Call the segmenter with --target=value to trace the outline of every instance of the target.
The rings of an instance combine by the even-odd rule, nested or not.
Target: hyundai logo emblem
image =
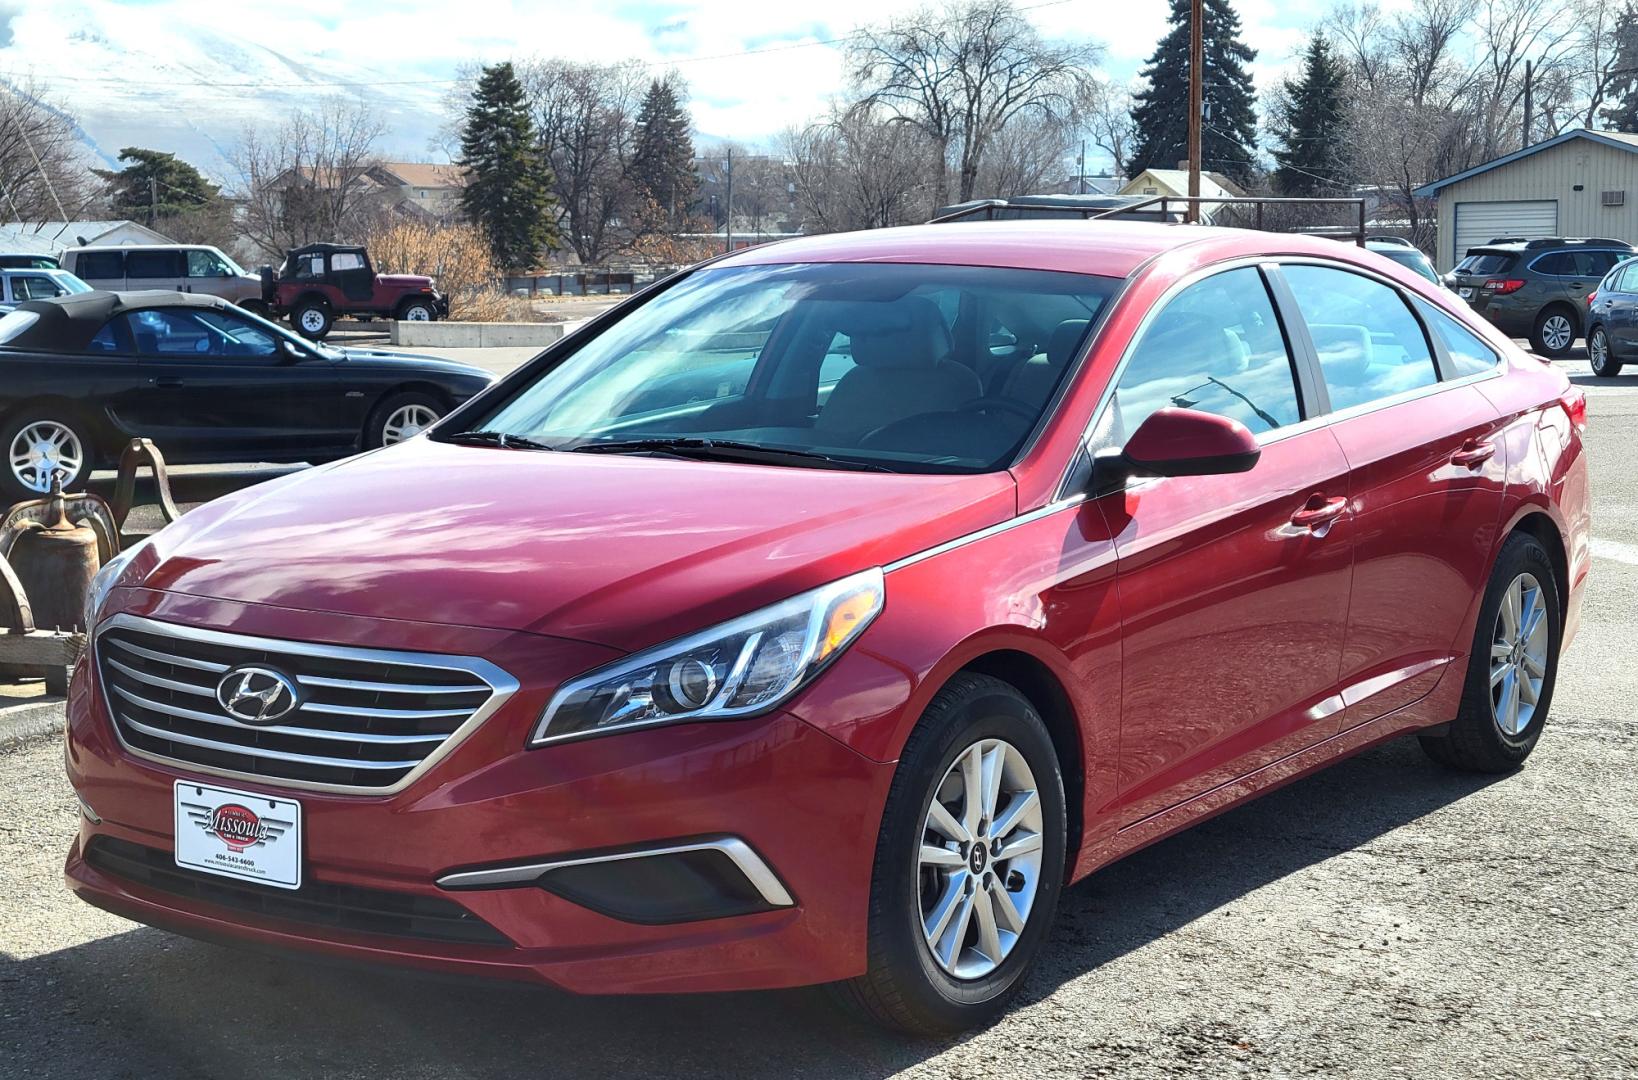
[[[218,702],[229,715],[240,722],[251,725],[272,724],[296,709],[300,703],[295,683],[289,677],[271,669],[254,666],[239,666],[228,671],[219,682],[216,693]]]

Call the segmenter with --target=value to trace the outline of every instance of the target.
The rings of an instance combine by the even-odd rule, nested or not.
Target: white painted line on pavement
[[[1610,559],[1632,565],[1638,565],[1638,545],[1597,538],[1593,538],[1590,543],[1591,552],[1594,557]]]

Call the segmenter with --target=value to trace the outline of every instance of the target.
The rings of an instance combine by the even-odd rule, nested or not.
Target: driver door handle
[[[1292,514],[1291,523],[1299,528],[1316,529],[1326,526],[1342,515],[1347,507],[1347,499],[1342,497],[1327,498],[1321,495],[1313,495],[1303,507]]]

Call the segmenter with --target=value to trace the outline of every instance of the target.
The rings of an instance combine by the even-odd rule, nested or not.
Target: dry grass
[[[451,320],[492,322],[534,321],[532,310],[526,300],[508,296],[500,284],[504,275],[494,261],[482,229],[467,223],[438,224],[400,220],[387,223],[366,239],[377,272],[417,274],[435,277],[440,290],[450,298]]]

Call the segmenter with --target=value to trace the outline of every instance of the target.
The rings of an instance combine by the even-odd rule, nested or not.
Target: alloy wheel
[[[948,974],[963,981],[988,976],[1006,959],[1027,925],[1039,887],[1043,844],[1043,812],[1034,776],[1024,756],[1011,744],[998,739],[982,739],[959,754],[936,789],[927,808],[918,858],[918,893],[924,941],[935,962]]]
[[[1569,319],[1565,315],[1554,314],[1544,320],[1542,326],[1542,337],[1545,344],[1553,351],[1568,349],[1573,340],[1574,332]]]
[[[389,445],[404,441],[415,436],[438,420],[440,415],[429,406],[418,403],[410,403],[393,410],[387,417],[382,430],[382,445]]]
[[[1547,672],[1550,637],[1546,616],[1547,608],[1539,580],[1527,571],[1515,578],[1504,593],[1492,637],[1490,665],[1490,687],[1493,719],[1503,735],[1516,738],[1526,731],[1534,717]]]
[[[1588,338],[1588,349],[1591,366],[1596,374],[1602,374],[1608,362],[1608,345],[1605,332],[1601,327],[1595,329]]]
[[[9,448],[9,464],[14,478],[27,490],[44,494],[50,492],[53,477],[59,477],[65,489],[78,479],[85,460],[84,448],[75,432],[65,424],[48,419],[26,424],[16,435]]]

